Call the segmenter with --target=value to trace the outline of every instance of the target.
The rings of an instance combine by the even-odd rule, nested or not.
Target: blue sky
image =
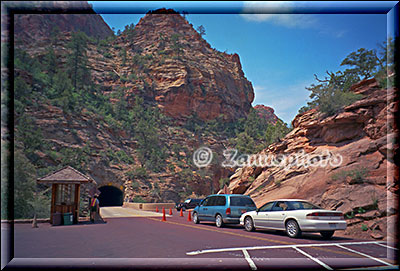
[[[363,11],[367,13],[378,12],[382,13],[394,6],[395,2],[263,2],[110,2],[90,2],[96,10],[112,28],[123,30],[124,26],[131,23],[137,24],[139,20],[147,10],[164,7],[173,8],[179,11],[185,10],[190,12],[186,19],[196,27],[202,24],[206,30],[205,39],[216,49],[230,53],[239,53],[244,73],[248,80],[252,82],[255,93],[255,99],[252,105],[262,104],[273,107],[277,115],[287,123],[290,123],[297,113],[299,108],[306,104],[310,92],[304,88],[314,82],[314,73],[323,78],[325,71],[337,71],[340,67],[340,62],[350,53],[362,47],[370,49],[377,48],[377,44],[387,39],[387,14],[348,14]],[[304,14],[309,12],[327,13],[327,10],[342,14]],[[118,14],[120,13],[137,13],[135,14]]]

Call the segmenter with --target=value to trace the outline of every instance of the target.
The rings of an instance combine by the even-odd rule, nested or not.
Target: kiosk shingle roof
[[[37,181],[41,183],[81,183],[94,182],[94,180],[90,177],[69,166],[63,168],[38,179]]]

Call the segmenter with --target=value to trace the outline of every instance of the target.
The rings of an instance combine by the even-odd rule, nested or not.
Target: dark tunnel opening
[[[119,189],[113,186],[104,186],[99,188],[100,194],[98,198],[100,207],[109,206],[122,206],[123,202],[123,192]]]

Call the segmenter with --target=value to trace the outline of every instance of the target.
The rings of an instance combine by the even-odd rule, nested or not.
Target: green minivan
[[[216,194],[207,196],[199,205],[194,208],[193,213],[193,222],[197,224],[203,221],[215,221],[217,227],[221,227],[225,224],[239,224],[241,215],[246,212],[256,210],[256,206],[252,199],[248,195],[234,194]]]

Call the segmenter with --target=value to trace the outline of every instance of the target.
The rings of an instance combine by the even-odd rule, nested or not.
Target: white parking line
[[[285,248],[302,247],[320,247],[325,246],[346,245],[351,245],[372,244],[377,244],[383,242],[375,241],[368,241],[364,242],[358,242],[336,243],[325,243],[309,244],[287,245],[283,245],[261,246],[248,247],[230,248],[213,249],[203,250],[199,250],[185,253],[188,255],[192,255],[192,256],[200,254],[209,253],[223,252],[236,251],[240,251],[244,249],[247,250],[252,250],[273,249]]]
[[[385,243],[382,241],[368,241],[364,242],[358,242],[336,243],[325,243],[309,244],[287,245],[258,246],[252,247],[230,248],[213,249],[192,251],[185,254],[192,256],[207,253],[227,252],[236,251],[242,251],[246,260],[249,264],[252,270],[258,269],[254,262],[249,255],[248,250],[276,249],[288,248],[292,248],[329,270],[333,270],[331,267],[319,260],[320,259],[315,258],[299,248],[300,247],[319,247],[336,246],[354,253],[371,259],[386,265],[393,267],[393,265],[380,259],[366,254],[343,246],[344,245],[357,245],[374,244],[381,245],[385,247],[390,247],[380,243]]]
[[[321,261],[316,258],[315,258],[307,253],[301,250],[295,246],[293,248],[299,252],[312,260],[316,262],[325,268],[329,270],[334,270],[331,267]]]
[[[389,266],[393,266],[393,265],[382,260],[366,254],[349,248],[343,246],[339,244],[335,244],[336,246],[341,248],[352,252],[363,256],[374,260]]]
[[[251,269],[253,270],[257,270],[257,268],[255,264],[251,258],[248,252],[246,251],[248,250],[242,249],[242,251],[246,260],[249,264]]]
[[[379,245],[383,247],[388,248],[395,250],[399,250],[398,249],[390,246],[378,243],[376,244]]]

